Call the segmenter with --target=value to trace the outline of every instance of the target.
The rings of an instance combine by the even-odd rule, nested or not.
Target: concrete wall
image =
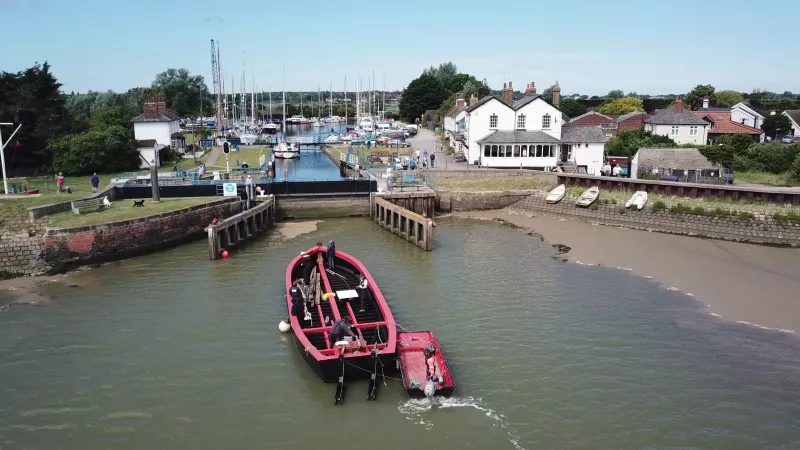
[[[240,212],[242,203],[237,199],[225,199],[172,212],[135,219],[99,225],[64,229],[48,229],[42,241],[42,257],[50,271],[59,271],[80,265],[111,261],[159,250],[205,236],[204,230],[214,218],[224,219]]]
[[[108,196],[110,201],[114,201],[116,198],[116,186],[112,183],[91,196],[80,198],[73,198],[69,200],[57,203],[32,207],[28,209],[30,221],[33,221],[44,216],[51,215],[71,210],[71,201]]]
[[[436,210],[445,213],[461,211],[471,211],[482,210],[501,209],[511,205],[539,191],[527,190],[507,190],[505,191],[488,191],[480,192],[458,191],[437,191]]]
[[[779,222],[770,217],[756,215],[756,219],[718,218],[686,214],[673,214],[666,210],[653,212],[649,203],[642,211],[625,210],[619,205],[610,204],[604,205],[598,203],[596,208],[580,208],[575,206],[575,198],[566,198],[554,206],[545,202],[546,192],[537,190],[534,194],[510,206],[508,210],[522,214],[542,215],[560,218],[570,218],[598,224],[658,232],[771,245],[800,246],[800,222]]]
[[[557,176],[555,172],[550,172],[531,170],[507,169],[489,169],[477,167],[473,169],[455,169],[451,170],[439,169],[428,169],[428,172],[434,175],[434,179],[445,178],[478,178],[497,177],[520,176],[534,177],[539,180],[554,184],[557,182]]]
[[[370,215],[370,199],[368,195],[356,197],[351,196],[346,198],[326,198],[322,199],[308,198],[295,198],[282,196],[277,199],[277,217],[279,220],[300,219],[319,219],[334,218],[367,217]]]

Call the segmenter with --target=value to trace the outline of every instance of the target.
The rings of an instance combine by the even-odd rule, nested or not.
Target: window
[[[520,157],[520,146],[518,145],[514,145],[513,148],[513,156],[516,157]]]
[[[506,148],[506,157],[512,157],[512,150],[513,146],[511,145],[507,145]]]
[[[691,136],[695,136],[697,135],[698,127],[696,126],[691,126],[689,135]]]
[[[528,146],[526,145],[521,145],[521,153],[522,157],[527,157],[528,155]]]
[[[542,157],[542,145],[537,145],[536,148],[536,157]]]
[[[742,118],[741,121],[742,124],[746,124],[747,120],[746,118]]]
[[[484,152],[484,157],[488,157],[490,156],[490,152],[491,146],[489,145],[485,145]]]
[[[524,114],[520,114],[517,118],[517,129],[525,129],[525,121],[526,119]]]
[[[490,128],[496,129],[498,124],[498,117],[496,114],[492,114],[490,117]]]
[[[542,128],[545,129],[549,129],[551,125],[551,116],[548,114],[544,114],[546,115],[542,116]]]
[[[497,157],[498,155],[498,146],[496,145],[492,145],[491,152],[491,157]]]
[[[589,145],[587,142],[585,145],[585,148],[588,148],[589,146]]]
[[[554,155],[554,151],[553,153],[554,146],[552,145],[546,145],[544,146],[543,155],[545,157],[553,157]]]
[[[671,131],[671,135],[676,136],[677,136],[679,131],[679,127],[677,126],[672,126]]]

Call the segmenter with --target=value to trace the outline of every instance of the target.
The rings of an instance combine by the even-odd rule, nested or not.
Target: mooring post
[[[209,246],[209,255],[211,260],[216,260],[219,253],[219,241],[217,237],[217,233],[214,226],[209,226],[207,229],[208,234]]]

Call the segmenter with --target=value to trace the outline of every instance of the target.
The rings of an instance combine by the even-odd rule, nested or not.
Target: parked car
[[[797,137],[792,135],[785,135],[781,140],[782,143],[789,144],[793,144],[797,139]]]
[[[396,157],[392,158],[392,166],[393,170],[407,170],[408,168],[408,158],[406,157]]]
[[[390,147],[397,147],[401,148],[406,147],[410,147],[410,143],[397,139],[392,139],[388,141],[387,145]]]

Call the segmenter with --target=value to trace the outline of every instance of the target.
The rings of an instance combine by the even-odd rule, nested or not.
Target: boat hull
[[[275,158],[282,159],[291,159],[298,158],[299,156],[299,152],[275,152]]]
[[[456,380],[449,366],[446,355],[434,335],[428,331],[417,331],[415,332],[402,332],[398,333],[397,359],[403,385],[409,396],[417,398],[425,397],[424,389],[427,381],[425,376],[426,366],[423,351],[428,345],[433,345],[436,350],[436,362],[439,374],[442,378],[442,383],[437,385],[434,396],[450,397],[456,388]]]
[[[334,360],[325,360],[321,361],[316,359],[307,352],[295,333],[292,333],[294,342],[303,359],[311,370],[325,383],[337,383],[341,370],[341,363],[338,359]],[[366,356],[346,357],[345,362],[345,380],[361,380],[370,378],[373,366],[371,354]],[[378,354],[379,363],[378,376],[387,375],[392,375],[396,373],[396,356],[391,354]]]

